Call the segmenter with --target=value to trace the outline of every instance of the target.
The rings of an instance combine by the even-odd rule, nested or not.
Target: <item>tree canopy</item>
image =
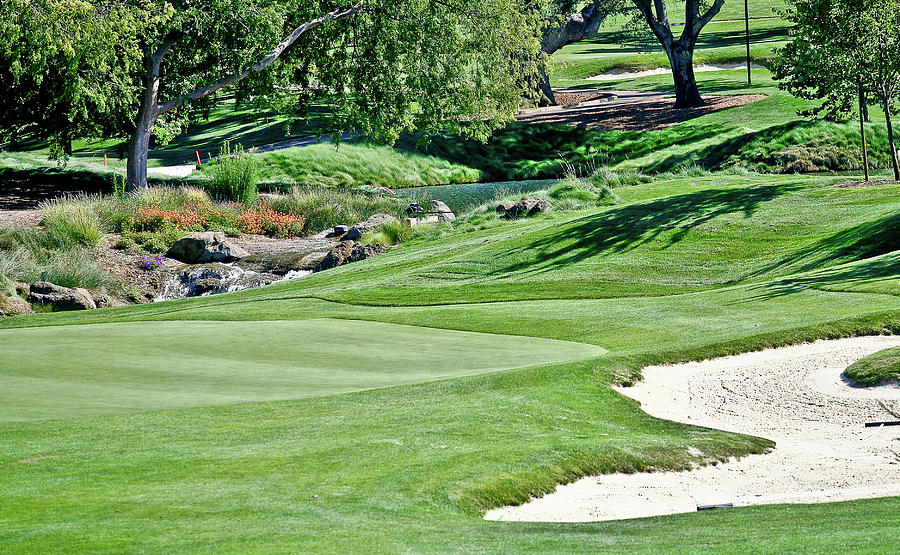
[[[794,24],[792,41],[780,50],[773,69],[775,77],[782,81],[781,86],[800,98],[823,101],[808,111],[811,114],[825,113],[830,116],[845,114],[852,109],[855,97],[878,99],[887,123],[890,154],[896,180],[900,180],[900,173],[892,123],[892,110],[900,89],[900,0],[794,0],[786,18]]]
[[[3,60],[17,68],[0,89],[16,98],[15,116],[1,124],[7,134],[26,127],[51,136],[61,132],[129,135],[129,182],[134,186],[145,185],[147,145],[151,132],[163,140],[179,133],[216,91],[228,86],[238,95],[298,113],[314,103],[327,104],[332,113],[330,132],[348,131],[364,134],[374,140],[391,141],[404,131],[450,126],[480,139],[515,115],[523,95],[533,94],[542,58],[540,47],[542,20],[540,10],[520,0],[125,0],[7,0],[0,9],[0,32],[6,44],[24,36],[26,44],[0,50]],[[61,110],[44,121],[23,106],[47,107],[46,98],[38,101],[28,88],[43,76],[43,91]],[[64,69],[48,78],[47,67]],[[47,27],[48,18],[60,23]],[[60,88],[68,94],[54,96]]]

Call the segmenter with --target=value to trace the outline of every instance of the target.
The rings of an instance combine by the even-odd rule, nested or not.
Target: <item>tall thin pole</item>
[[[865,176],[866,183],[870,180],[867,150],[867,145],[865,129],[864,102],[865,95],[864,97],[862,86],[858,84],[860,123],[862,146],[862,153]]]
[[[745,27],[746,45],[747,67],[747,71],[748,85],[752,84],[751,81],[751,68],[750,45],[749,20],[749,0],[744,0],[745,6]]]

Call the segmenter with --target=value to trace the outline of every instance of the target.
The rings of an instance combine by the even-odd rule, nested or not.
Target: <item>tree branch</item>
[[[633,3],[641,13],[649,26],[659,40],[667,49],[674,39],[669,26],[664,0],[653,0],[658,13],[664,20],[663,22],[653,14],[653,5],[650,0],[632,0]]]
[[[726,0],[714,0],[712,6],[699,18],[695,19],[692,26],[685,24],[685,33],[690,27],[695,41],[701,31],[720,11]],[[697,3],[697,0],[688,0],[688,3]],[[695,11],[699,11],[699,7],[697,7]]]
[[[190,93],[169,101],[159,106],[156,116],[160,116],[189,101],[202,98],[218,90],[241,81],[252,73],[260,72],[275,61],[305,33],[328,22],[343,20],[352,17],[362,9],[366,0],[359,0],[356,4],[344,10],[340,9],[335,10],[318,18],[308,21],[299,26],[273,50],[252,66],[240,73],[228,75],[207,86],[199,88]]]

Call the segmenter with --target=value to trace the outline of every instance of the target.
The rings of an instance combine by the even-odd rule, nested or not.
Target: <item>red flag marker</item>
[[[198,165],[202,167],[202,162],[199,153],[199,151],[195,151],[196,156],[198,164]]]

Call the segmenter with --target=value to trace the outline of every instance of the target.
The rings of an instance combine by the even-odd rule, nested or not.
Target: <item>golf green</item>
[[[578,343],[527,337],[445,330],[356,320],[317,319],[297,321],[257,321],[235,322],[193,321],[167,322],[151,321],[0,330],[0,383],[0,421],[16,421],[307,397],[419,382],[593,357],[607,352],[601,347]]]

